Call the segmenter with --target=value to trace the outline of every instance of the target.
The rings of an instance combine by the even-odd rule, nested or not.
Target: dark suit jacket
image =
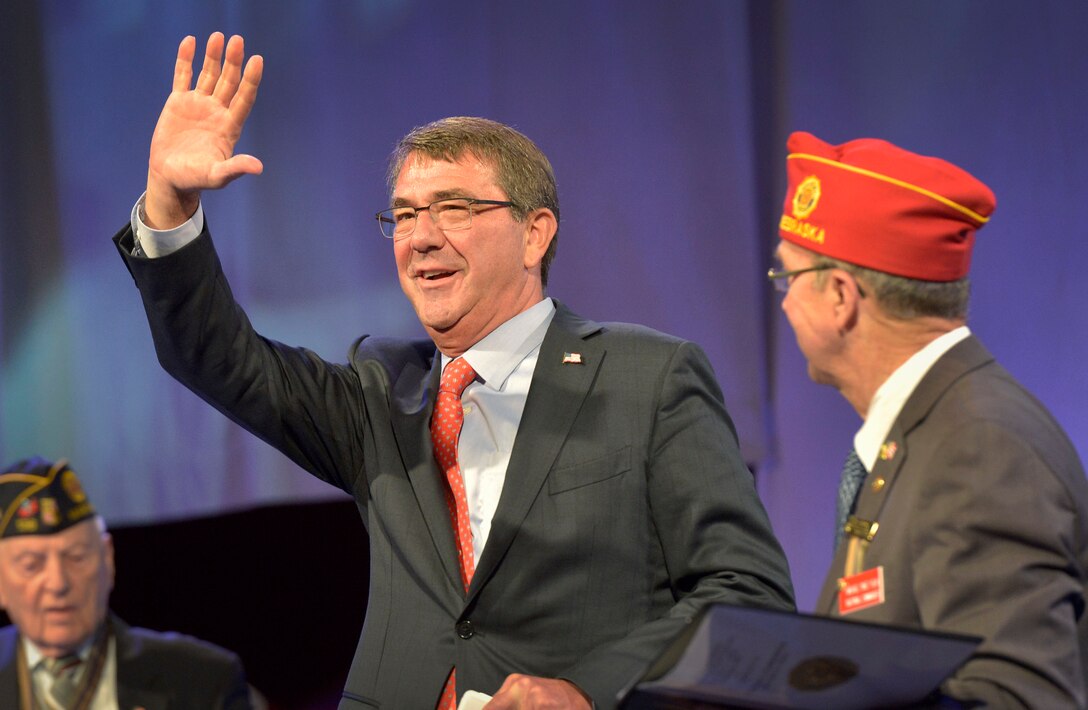
[[[942,689],[954,698],[984,701],[989,707],[1084,708],[1088,632],[1084,612],[1088,546],[1088,485],[1075,449],[1045,408],[1002,368],[976,338],[971,337],[952,348],[928,372],[903,407],[886,440],[885,450],[862,487],[855,515],[880,525],[864,556],[864,568],[884,567],[886,602],[851,614],[846,618],[978,635],[985,639],[975,655]],[[821,613],[837,614],[837,580],[843,573],[848,542],[839,547],[817,606]]]
[[[251,707],[248,688],[240,659],[234,654],[204,641],[175,633],[166,633],[131,627],[113,616],[113,626],[116,639],[118,703],[121,710],[141,707],[147,710],[187,710],[198,708],[232,710],[245,710]],[[16,646],[19,636],[15,626],[0,628],[0,708],[19,708],[19,690],[16,663]]]
[[[432,342],[363,337],[351,348],[349,365],[328,364],[312,353],[259,338],[233,301],[207,233],[169,257],[151,260],[131,257],[131,231],[125,229],[116,239],[142,294],[161,363],[170,373],[218,409],[289,456],[304,469],[353,495],[370,537],[370,591],[364,628],[340,707],[433,708],[451,666],[457,667],[458,689],[495,693],[510,672],[571,679],[601,707],[613,707],[618,693],[702,605],[711,600],[792,609],[792,593],[787,566],[739,452],[735,433],[708,362],[696,345],[635,326],[597,324],[582,319],[560,305],[543,343],[491,531],[467,595],[462,588],[442,479],[433,458],[428,428],[441,364]],[[564,353],[581,353],[583,364],[563,364]]]

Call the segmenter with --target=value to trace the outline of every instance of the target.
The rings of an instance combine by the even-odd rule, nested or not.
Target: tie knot
[[[459,398],[464,390],[476,377],[476,373],[473,369],[461,356],[449,363],[443,370],[439,387],[440,391],[448,392]]]
[[[856,451],[853,448],[849,453],[844,463],[842,474],[842,478],[847,479],[853,484],[862,480],[866,477],[867,472]]]
[[[59,677],[75,670],[82,663],[82,659],[76,654],[70,654],[57,658],[47,658],[43,662],[46,669],[53,677]]]

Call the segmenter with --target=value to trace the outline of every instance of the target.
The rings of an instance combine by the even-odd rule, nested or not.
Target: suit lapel
[[[993,361],[993,357],[980,341],[973,336],[969,336],[946,352],[929,370],[906,402],[898,419],[907,433],[923,420],[939,399],[955,382],[966,374]]]
[[[957,380],[968,372],[991,362],[994,358],[976,338],[970,336],[949,350],[931,367],[907,400],[883,443],[879,456],[860,490],[855,513],[857,517],[870,521],[879,521],[880,514],[908,457],[907,437],[926,417],[942,396]],[[847,545],[845,541],[837,550],[817,604],[817,612],[825,614],[832,613],[837,603],[837,583],[844,570]]]
[[[457,589],[461,589],[460,573],[457,562],[457,552],[447,505],[443,477],[434,459],[430,433],[430,421],[441,372],[441,358],[436,352],[426,377],[401,376],[393,383],[392,404],[390,414],[392,427],[402,459],[432,541],[445,572]]]
[[[153,677],[148,677],[146,671],[148,663],[135,663],[140,657],[142,651],[140,639],[131,634],[127,625],[115,615],[111,615],[116,651],[116,688],[119,708],[145,708],[145,710],[166,710],[169,703],[169,695],[166,691],[159,692],[150,689],[158,685]]]
[[[167,693],[157,693],[141,689],[129,687],[121,683],[120,678],[117,683],[118,707],[123,710],[130,708],[141,708],[145,710],[167,710],[169,701]]]
[[[860,491],[857,506],[857,516],[867,520],[877,520],[899,473],[908,457],[907,436],[921,423],[944,394],[956,381],[968,372],[994,359],[976,338],[969,337],[956,345],[935,362],[908,398],[886,437],[873,468]]]
[[[606,352],[597,342],[584,338],[600,329],[600,325],[580,318],[557,301],[557,312],[542,343],[527,399],[511,454],[500,499],[494,516],[490,533],[470,588],[470,597],[485,583],[503,558],[539,492],[571,429],[584,399],[591,389]]]

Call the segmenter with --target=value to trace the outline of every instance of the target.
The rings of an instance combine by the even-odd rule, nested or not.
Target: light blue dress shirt
[[[505,480],[508,464],[543,339],[555,313],[554,303],[546,298],[501,325],[469,349],[463,356],[479,376],[463,393],[464,422],[458,445],[458,460],[461,466],[469,509],[475,561],[479,560],[491,528],[491,524]],[[452,359],[442,354],[442,368]]]

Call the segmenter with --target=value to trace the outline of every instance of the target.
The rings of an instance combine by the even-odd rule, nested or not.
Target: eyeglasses
[[[419,212],[428,211],[435,226],[444,231],[464,230],[470,227],[473,214],[479,210],[474,206],[481,205],[497,207],[515,207],[513,202],[467,198],[448,198],[434,201],[422,207],[399,206],[377,212],[375,216],[380,226],[382,234],[387,238],[398,240],[408,237],[413,233],[417,225]]]
[[[828,270],[829,269],[836,268],[830,264],[823,264],[800,269],[781,271],[777,270],[773,267],[768,270],[767,277],[771,282],[777,292],[784,294],[788,291],[795,277],[808,272]]]

